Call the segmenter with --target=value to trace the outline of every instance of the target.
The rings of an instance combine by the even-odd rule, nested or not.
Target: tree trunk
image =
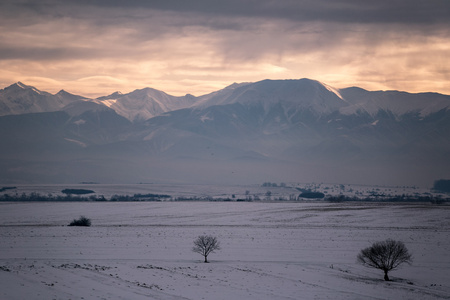
[[[389,271],[384,271],[385,275],[384,274],[384,279],[385,281],[389,281],[388,272]]]
[[[205,257],[204,262],[205,263],[209,262],[207,260],[207,256],[203,256]]]

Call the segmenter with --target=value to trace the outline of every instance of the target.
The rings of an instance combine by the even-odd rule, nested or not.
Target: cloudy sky
[[[224,87],[235,82],[246,82],[267,79],[285,79],[308,78],[320,80],[337,88],[359,86],[370,90],[395,89],[413,92],[432,91],[450,94],[450,0],[219,0],[131,0],[67,1],[45,0],[26,1],[22,0],[0,0],[0,89],[18,81],[55,93],[61,89],[77,94],[94,97],[109,94],[118,90],[126,93],[138,88],[152,87],[174,95],[194,94],[198,96]]]

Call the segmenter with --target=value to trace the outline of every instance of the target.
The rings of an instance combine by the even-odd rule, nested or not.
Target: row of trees
[[[279,184],[275,183],[268,182],[264,182],[262,185],[262,187],[284,187],[288,186],[284,183],[283,182]]]
[[[245,198],[236,198],[236,195],[232,195],[230,198],[214,198],[209,196],[199,197],[175,197],[165,194],[145,194],[123,195],[113,195],[109,198],[106,198],[102,195],[87,195],[90,190],[63,190],[64,195],[51,195],[53,194],[44,195],[34,192],[27,194],[25,193],[12,195],[6,194],[0,195],[0,201],[20,201],[41,202],[50,201],[55,202],[102,201],[121,202],[144,201],[234,201],[238,202],[243,201],[297,201],[300,199],[319,199],[330,202],[423,202],[429,202],[437,204],[450,202],[450,197],[445,197],[441,195],[435,196],[431,195],[425,196],[413,196],[409,195],[387,196],[363,197],[340,195],[333,196],[331,195],[326,195],[320,192],[314,192],[306,190],[298,194],[291,194],[287,196],[274,196],[270,190],[260,196],[256,194],[251,196],[249,191],[245,191]]]
[[[373,243],[372,246],[362,249],[356,258],[358,262],[368,267],[382,270],[384,273],[384,280],[389,281],[388,273],[397,268],[404,263],[412,263],[412,256],[406,247],[403,242],[390,239],[387,240]],[[204,257],[204,262],[207,263],[207,258],[210,253],[220,249],[220,244],[216,237],[207,235],[202,235],[195,239],[194,243],[193,251],[200,254]]]

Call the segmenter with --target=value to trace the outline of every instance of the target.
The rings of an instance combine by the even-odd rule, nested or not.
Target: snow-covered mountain
[[[152,88],[144,88],[125,94],[118,92],[111,94],[110,96],[100,97],[95,100],[97,103],[101,103],[115,110],[118,114],[123,116],[132,121],[143,121],[166,112],[188,107],[194,104],[196,99],[193,95],[188,95],[181,97],[172,96]]]
[[[0,116],[5,115],[12,115],[28,113],[48,112],[61,110],[66,105],[75,101],[83,101],[88,99],[83,97],[74,95],[62,90],[55,95],[39,90],[34,87],[26,85],[20,82],[18,82],[0,90]]]
[[[381,100],[377,111],[373,107],[373,103],[379,103],[373,97],[368,99],[352,97],[349,101],[340,92],[316,81],[303,79],[288,81],[264,81],[239,87],[225,97],[215,96],[195,107],[167,113],[147,121],[147,126],[152,129],[151,140],[166,134],[168,129],[176,130],[183,139],[201,136],[212,142],[236,149],[240,149],[242,153],[252,153],[255,157],[296,161],[303,159],[353,159],[367,155],[372,157],[394,153],[400,157],[409,152],[414,152],[421,145],[439,145],[445,148],[450,146],[450,127],[449,118],[450,96],[431,94],[420,95],[388,92],[393,108],[391,110],[387,96],[381,92],[375,92],[375,96],[381,94]],[[186,156],[186,148],[179,144],[179,150],[172,149],[173,153]],[[404,95],[411,95],[411,108]],[[201,152],[197,150],[192,153],[198,159]],[[349,110],[354,109],[355,105],[359,108],[350,115]],[[418,145],[408,150],[407,146],[414,144]],[[402,147],[406,148],[405,152],[397,151]]]
[[[293,110],[306,109],[321,114],[330,113],[349,104],[340,96],[338,91],[317,81],[306,79],[298,80],[264,80],[256,83],[246,84],[234,88],[232,93],[225,94],[221,93],[214,96],[198,106],[205,107],[216,105],[225,105],[239,103],[245,106],[261,106],[265,109],[269,109],[274,106],[280,104],[288,111],[292,112]]]
[[[338,112],[344,115],[349,115],[366,113],[373,116],[382,111],[391,113],[396,116],[413,113],[417,113],[423,117],[436,112],[450,109],[449,96],[436,93],[411,93],[395,91],[369,91],[356,87],[337,89],[321,82],[304,78],[297,80],[265,80],[253,83],[235,83],[221,90],[197,97],[187,94],[181,97],[173,96],[152,88],[139,89],[126,94],[118,92],[93,99],[71,94],[63,90],[54,95],[19,82],[0,90],[0,115],[18,114],[38,112],[47,112],[60,110],[67,104],[78,101],[89,101],[104,105],[114,110],[120,115],[132,121],[144,121],[156,116],[169,112],[185,108],[195,108],[199,110],[218,105],[240,104],[249,107],[254,107],[258,106],[268,110],[277,105],[281,105],[288,115],[292,115],[298,110],[306,110],[320,115]]]
[[[15,102],[14,115],[0,117],[0,139],[5,146],[0,149],[0,182],[27,182],[35,180],[75,182],[84,181],[107,182],[144,182],[162,180],[217,182],[313,181],[383,184],[412,184],[431,185],[435,179],[450,177],[450,96],[432,93],[413,94],[395,91],[368,91],[358,88],[336,89],[315,80],[301,79],[297,80],[268,80],[252,83],[235,84],[207,95],[176,97],[147,87],[127,94],[116,93],[95,99],[88,99],[63,92],[53,95],[22,84],[13,85],[1,91],[1,96],[10,107]],[[45,111],[33,114],[16,114]]]
[[[373,116],[382,111],[389,112],[397,116],[412,113],[419,113],[422,117],[443,110],[450,109],[450,96],[436,93],[411,93],[395,91],[369,91],[356,87],[337,89],[321,82],[304,78],[299,80],[264,80],[259,82],[234,85],[213,94],[205,100],[198,101],[195,105],[202,108],[215,105],[224,105],[238,103],[247,106],[262,106],[266,109],[281,103],[286,110],[292,114],[295,109],[307,110],[321,115],[336,112],[347,115],[362,113],[367,113]]]
[[[339,92],[351,105],[341,108],[340,112],[347,115],[358,113],[367,113],[373,116],[380,111],[384,111],[392,113],[397,116],[401,116],[407,114],[418,114],[423,117],[442,110],[447,110],[450,108],[449,101],[449,96],[436,93],[418,93],[414,94],[396,91],[367,91],[363,89],[355,87],[343,89],[339,90]]]

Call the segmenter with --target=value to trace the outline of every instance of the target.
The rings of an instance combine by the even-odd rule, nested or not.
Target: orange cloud
[[[441,11],[447,4],[439,2],[434,8],[430,3],[427,11],[419,10],[421,4],[414,0],[418,8],[404,7],[383,0],[369,5],[355,1],[341,0],[304,4],[307,2],[262,2],[258,8],[252,7],[252,1],[229,1],[227,5],[209,6],[202,1],[195,1],[188,8],[170,1],[156,4],[152,1],[134,1],[127,6],[113,1],[99,1],[94,5],[87,2],[46,1],[42,4],[28,5],[19,1],[4,1],[0,6],[0,84],[4,87],[18,80],[54,93],[63,88],[73,93],[94,97],[105,95],[118,90],[125,92],[149,86],[176,95],[192,94],[199,95],[211,92],[235,82],[307,77],[319,80],[337,87],[358,86],[369,89],[396,89],[414,92],[431,91],[450,94],[449,78],[450,70],[450,27]],[[411,13],[406,17],[400,13],[400,8]]]

